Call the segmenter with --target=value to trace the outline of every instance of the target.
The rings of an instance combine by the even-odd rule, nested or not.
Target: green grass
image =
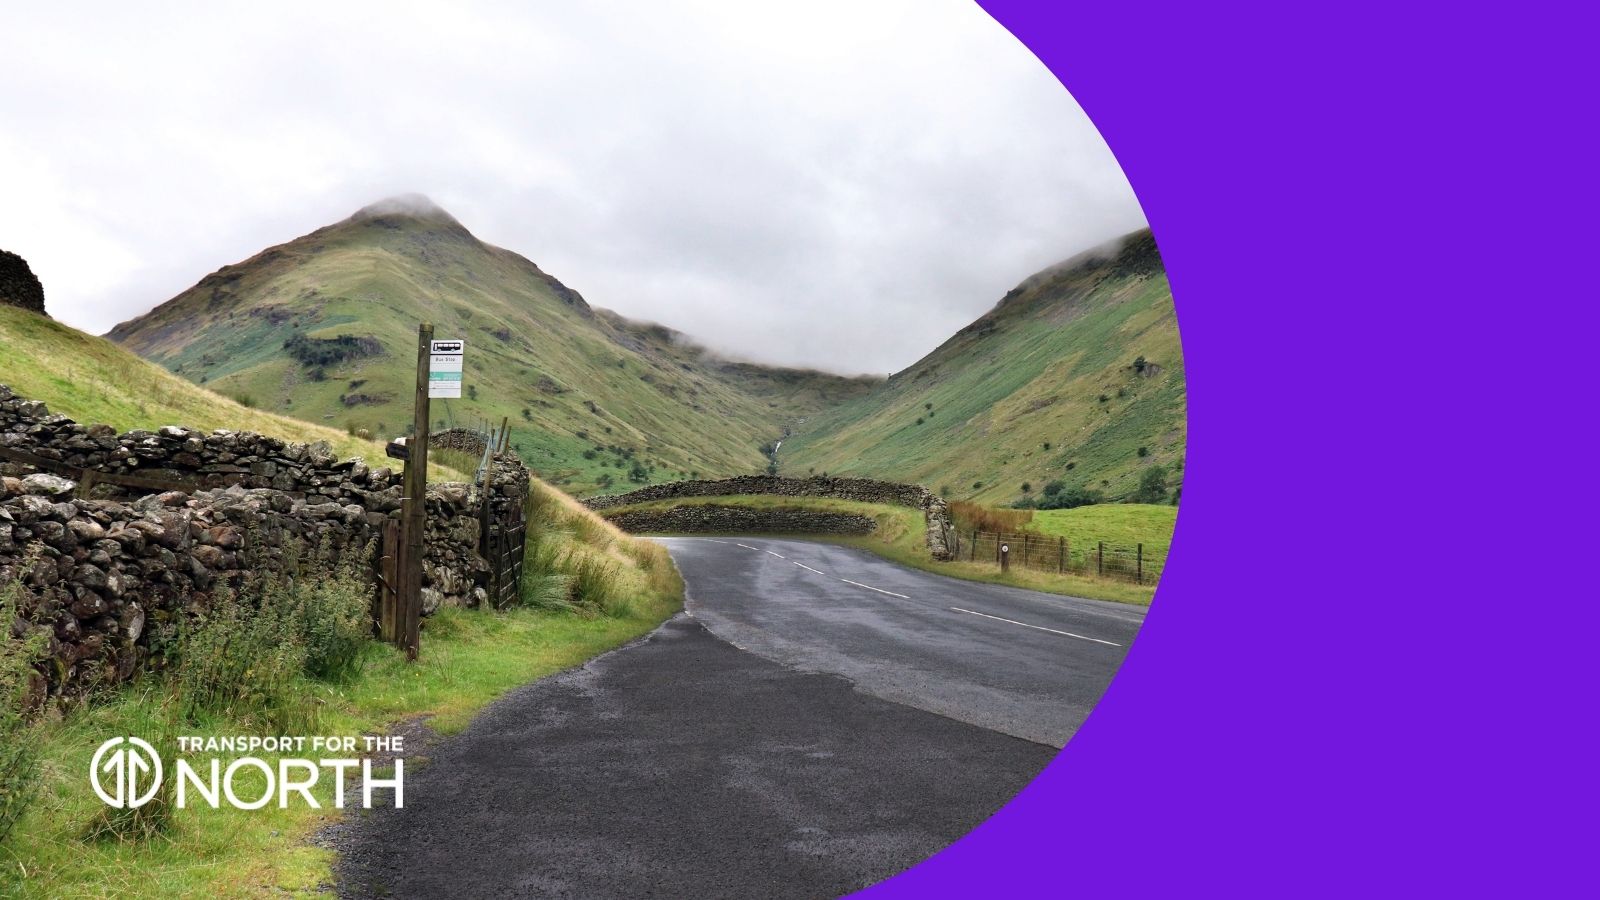
[[[1075,546],[1090,546],[1099,541],[1131,547],[1142,542],[1147,553],[1165,557],[1169,549],[1177,515],[1177,506],[1134,504],[1101,504],[1066,510],[1035,511],[1028,530],[1045,535],[1064,537]]]
[[[26,897],[247,897],[315,894],[331,882],[332,851],[307,843],[317,830],[337,818],[331,806],[331,779],[323,779],[318,794],[324,810],[267,807],[256,811],[201,808],[175,811],[173,827],[153,839],[135,842],[86,838],[85,829],[103,808],[88,786],[85,774],[94,749],[111,735],[156,735],[162,728],[163,685],[149,677],[105,702],[58,716],[40,726],[36,738],[45,762],[45,791],[0,851],[0,894],[11,888]],[[668,590],[637,597],[627,616],[582,615],[521,609],[500,613],[446,607],[424,623],[421,660],[411,665],[390,647],[374,644],[367,649],[360,675],[344,685],[305,680],[304,689],[319,708],[321,734],[381,733],[398,721],[427,715],[429,726],[446,735],[460,731],[480,708],[511,688],[575,665],[647,633],[679,607],[681,594]],[[263,733],[254,723],[220,717],[183,733],[209,735]],[[241,797],[262,790],[257,782],[240,788]],[[419,758],[407,758],[408,771],[423,763]]]
[[[381,442],[351,437],[345,431],[247,407],[229,398],[185,380],[107,340],[83,333],[49,318],[11,307],[0,306],[0,340],[16,362],[0,374],[0,381],[25,398],[44,402],[53,413],[64,414],[84,424],[108,424],[121,431],[178,425],[205,430],[223,428],[254,431],[299,442],[328,441],[340,458],[359,456],[375,467],[399,467],[397,462],[386,457]],[[430,466],[430,480],[461,480],[463,475],[451,468]]]
[[[1157,260],[1153,269],[1094,264],[1033,277],[988,315],[870,394],[817,414],[784,444],[780,456],[781,474],[801,476],[815,472],[921,482],[950,499],[967,499],[991,505],[1008,504],[1025,496],[1021,485],[1030,484],[1034,497],[1050,479],[1099,490],[1114,498],[1130,495],[1147,466],[1168,465],[1170,484],[1180,482],[1186,427],[1186,394],[1183,360],[1170,288]]]
[[[861,536],[799,534],[793,536],[865,550],[902,565],[949,577],[1019,587],[1065,595],[1145,605],[1151,601],[1154,585],[1135,585],[1113,580],[1014,568],[1003,575],[993,565],[982,562],[933,560],[926,548],[926,528],[922,511],[905,507],[825,498],[784,497],[765,495],[744,495],[663,500],[606,509],[606,516],[637,510],[662,510],[678,506],[735,505],[759,509],[787,508],[817,511],[859,513],[874,519],[878,526],[872,534]]]

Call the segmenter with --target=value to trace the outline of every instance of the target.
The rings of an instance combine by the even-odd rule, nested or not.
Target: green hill
[[[399,433],[410,423],[417,323],[431,320],[437,338],[467,341],[466,398],[433,403],[435,426],[511,419],[513,448],[547,480],[577,494],[661,481],[756,472],[768,464],[761,447],[781,437],[787,424],[870,390],[876,382],[798,370],[769,369],[724,361],[664,327],[635,322],[590,306],[579,294],[515,253],[481,242],[454,218],[421,197],[406,197],[375,204],[340,222],[224,267],[150,313],[115,327],[108,337],[183,376],[229,396],[247,398],[264,409],[383,436]]]
[[[911,367],[896,374],[870,393],[810,417],[781,448],[779,460],[783,474],[855,475],[925,483],[949,497],[1007,504],[1023,497],[1025,482],[1036,497],[1046,481],[1059,480],[1119,498],[1130,496],[1147,466],[1166,465],[1169,485],[1180,482],[1186,432],[1186,397],[1183,361],[1170,289],[1153,237],[1147,229],[1125,237],[1116,248],[1082,255],[1032,276],[1010,292],[991,310]]]
[[[375,466],[392,466],[380,442],[352,437],[344,431],[250,408],[182,379],[103,338],[88,335],[43,315],[0,305],[0,343],[6,347],[11,360],[0,379],[22,397],[44,402],[53,413],[64,414],[84,424],[108,424],[121,431],[178,425],[209,430],[218,428],[249,430],[299,442],[328,441],[341,459],[359,455]]]

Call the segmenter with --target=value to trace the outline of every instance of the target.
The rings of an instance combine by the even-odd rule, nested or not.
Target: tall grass
[[[237,591],[225,588],[215,592],[209,608],[182,625],[176,648],[175,691],[182,699],[184,716],[193,722],[215,712],[259,721],[283,733],[310,733],[317,725],[317,711],[303,688],[304,677],[328,681],[345,680],[359,668],[362,651],[370,639],[369,587],[356,559],[336,564],[320,557],[304,564],[291,552],[284,569],[250,577]]]
[[[40,767],[36,745],[30,735],[29,692],[38,676],[32,667],[43,657],[48,639],[45,634],[28,629],[17,614],[21,588],[15,580],[0,587],[0,843],[4,842],[12,828],[37,795],[40,779]]]
[[[665,549],[651,542],[628,536],[565,495],[536,482],[531,486],[527,509],[528,524],[520,598],[524,606],[622,618],[633,616],[639,603],[647,598],[674,594],[679,590],[676,572]]]
[[[964,533],[975,529],[981,531],[1011,533],[1023,530],[1033,518],[1033,511],[1025,509],[998,509],[967,501],[954,501],[949,504],[949,511],[956,528]]]

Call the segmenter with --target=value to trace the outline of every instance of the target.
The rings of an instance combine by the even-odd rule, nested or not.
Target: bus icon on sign
[[[464,351],[464,340],[430,340],[430,359],[428,387],[429,398],[454,399],[461,397]]]

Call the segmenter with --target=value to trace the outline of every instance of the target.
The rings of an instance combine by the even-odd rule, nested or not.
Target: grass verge
[[[324,809],[266,807],[255,811],[207,808],[176,810],[160,832],[136,841],[94,833],[105,808],[89,789],[87,774],[92,753],[109,736],[171,734],[168,686],[154,675],[99,702],[49,716],[30,730],[42,766],[40,794],[0,850],[0,895],[30,897],[246,897],[318,894],[332,882],[333,851],[312,845],[308,839],[339,816],[331,807],[332,779],[323,778],[316,793]],[[391,648],[371,642],[363,650],[357,672],[341,683],[305,678],[295,685],[315,710],[317,733],[332,735],[382,733],[399,722],[426,715],[432,728],[447,735],[461,730],[482,707],[511,688],[570,667],[648,633],[681,606],[682,587],[668,561],[667,570],[622,580],[632,600],[623,607],[602,612],[521,608],[501,613],[445,607],[424,624],[421,660],[409,665]],[[269,734],[248,714],[220,713],[183,728],[184,735]],[[242,797],[258,796],[264,783],[247,781],[248,771],[240,780]],[[634,570],[616,567],[618,578]],[[261,755],[275,765],[276,754]]]
[[[1120,581],[1015,568],[1003,575],[992,563],[963,561],[941,562],[933,560],[926,548],[926,527],[920,510],[897,506],[821,498],[745,495],[729,497],[701,497],[648,502],[605,510],[607,515],[634,510],[660,510],[674,507],[712,504],[737,505],[760,509],[792,509],[859,513],[873,518],[879,526],[871,535],[855,536],[802,534],[793,536],[862,549],[899,564],[945,576],[1065,595],[1143,605],[1149,605],[1155,586],[1128,584]]]

